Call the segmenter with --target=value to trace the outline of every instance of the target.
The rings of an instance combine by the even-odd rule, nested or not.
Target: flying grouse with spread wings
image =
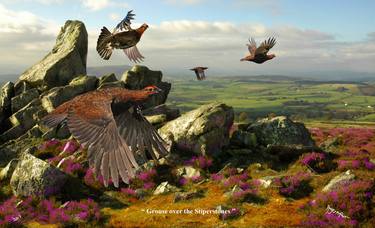
[[[206,67],[197,67],[190,69],[190,70],[194,71],[198,80],[205,80],[206,78],[205,73],[204,71],[209,68]]]
[[[97,41],[97,46],[96,48],[99,54],[103,59],[108,60],[112,54],[114,49],[122,49],[131,61],[136,62],[141,62],[144,58],[139,51],[136,45],[140,40],[143,34],[148,27],[148,25],[144,23],[143,25],[136,29],[131,29],[131,21],[135,15],[131,10],[127,14],[125,18],[116,26],[112,33],[105,27],[101,28],[101,33]]]
[[[135,175],[135,171],[138,165],[133,154],[136,152],[146,159],[146,149],[153,159],[157,159],[160,156],[164,156],[168,153],[165,147],[165,143],[158,133],[142,114],[140,107],[144,101],[161,90],[155,86],[149,86],[141,90],[129,90],[122,88],[107,88],[90,92],[80,95],[69,101],[64,103],[41,120],[43,124],[50,127],[55,127],[61,123],[66,123],[71,133],[82,145],[88,149],[88,159],[90,167],[94,168],[96,175],[101,174],[103,177],[105,186],[108,186],[108,182],[111,177],[115,187],[118,187],[120,176],[124,183],[129,183],[129,179]]]
[[[259,47],[258,48],[255,41],[253,38],[249,39],[249,44],[247,44],[248,48],[250,54],[240,60],[243,61],[251,61],[256,63],[261,64],[276,57],[275,54],[268,54],[268,52],[276,43],[276,39],[272,37],[267,40],[263,41]]]

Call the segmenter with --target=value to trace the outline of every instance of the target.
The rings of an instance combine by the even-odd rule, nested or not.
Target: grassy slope
[[[300,110],[309,113],[322,111],[327,112],[345,112],[354,113],[355,118],[362,121],[373,121],[375,118],[375,111],[373,107],[375,106],[375,96],[369,96],[363,95],[359,89],[357,84],[341,84],[323,83],[313,84],[307,83],[301,84],[294,81],[256,81],[253,79],[245,80],[247,79],[210,78],[206,81],[197,81],[193,80],[187,81],[179,80],[173,81],[173,87],[170,95],[168,99],[168,103],[179,108],[183,111],[187,111],[197,107],[202,104],[214,101],[220,101],[225,103],[234,107],[236,112],[244,111],[250,114],[250,118],[256,118],[272,112],[278,114],[298,114]],[[338,91],[340,87],[344,87],[348,90],[342,92]],[[285,102],[295,102],[292,104],[284,105]],[[322,119],[315,116],[313,119]]]

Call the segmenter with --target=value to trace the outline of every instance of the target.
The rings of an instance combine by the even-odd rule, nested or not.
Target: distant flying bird
[[[194,71],[198,80],[205,80],[206,78],[204,71],[209,68],[205,67],[196,67],[191,69],[190,70]]]
[[[257,48],[255,40],[253,38],[249,39],[249,44],[247,44],[250,54],[247,56],[241,59],[241,61],[251,61],[260,64],[264,63],[266,61],[273,59],[275,56],[275,54],[267,54],[270,49],[276,44],[276,39],[272,37],[267,40],[263,41],[259,47]]]
[[[42,123],[47,126],[52,128],[57,126],[61,123],[66,123],[71,133],[79,142],[82,145],[88,149],[88,159],[90,167],[93,167],[96,175],[101,174],[103,177],[105,186],[108,186],[108,182],[111,177],[115,187],[118,187],[119,181],[119,175],[125,183],[129,183],[129,179],[135,175],[135,171],[138,166],[133,153],[137,152],[146,159],[145,149],[146,149],[153,159],[157,159],[157,154],[164,156],[168,153],[165,147],[165,143],[158,133],[142,114],[140,107],[149,97],[162,91],[157,86],[148,86],[141,90],[129,90],[122,88],[106,88],[99,90],[89,92],[78,96],[64,103],[42,119]]]
[[[105,27],[101,28],[101,33],[97,41],[97,45],[96,49],[101,57],[106,60],[108,60],[112,54],[113,49],[123,49],[124,53],[127,55],[130,60],[137,63],[143,61],[144,58],[139,51],[136,46],[136,45],[140,40],[143,34],[148,27],[148,25],[144,23],[142,26],[134,30],[130,27],[131,21],[135,15],[131,10],[127,14],[125,18],[116,26],[112,33]]]

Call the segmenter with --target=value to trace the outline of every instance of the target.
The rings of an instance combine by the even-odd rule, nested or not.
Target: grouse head
[[[151,86],[148,86],[144,88],[143,89],[144,92],[149,96],[154,95],[152,94],[157,94],[162,91],[161,89],[154,85],[149,85]]]
[[[139,34],[143,34],[147,29],[149,26],[145,23],[141,25],[137,30],[137,31]]]

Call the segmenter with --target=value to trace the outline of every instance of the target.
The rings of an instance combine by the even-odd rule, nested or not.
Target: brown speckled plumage
[[[252,38],[250,39],[249,40],[249,44],[247,44],[249,53],[250,54],[240,60],[243,61],[249,61],[261,64],[276,57],[275,54],[267,54],[270,49],[276,44],[276,39],[274,38],[270,38],[267,40],[263,41],[259,47],[256,46],[256,41]]]
[[[110,177],[117,188],[118,187],[119,177],[128,184],[129,179],[135,175],[135,169],[139,166],[135,160],[133,153],[137,151],[146,158],[145,150],[147,150],[155,160],[158,153],[161,157],[167,154],[163,141],[151,124],[145,119],[140,110],[140,104],[153,94],[159,93],[160,89],[154,86],[149,86],[142,90],[129,90],[122,88],[107,88],[86,93],[76,97],[69,101],[62,104],[42,120],[44,124],[50,127],[54,127],[62,122],[66,122],[69,129],[73,136],[84,146],[88,149],[88,158],[90,166],[94,167],[96,175],[101,173],[107,187]],[[113,111],[116,105],[116,112]]]

